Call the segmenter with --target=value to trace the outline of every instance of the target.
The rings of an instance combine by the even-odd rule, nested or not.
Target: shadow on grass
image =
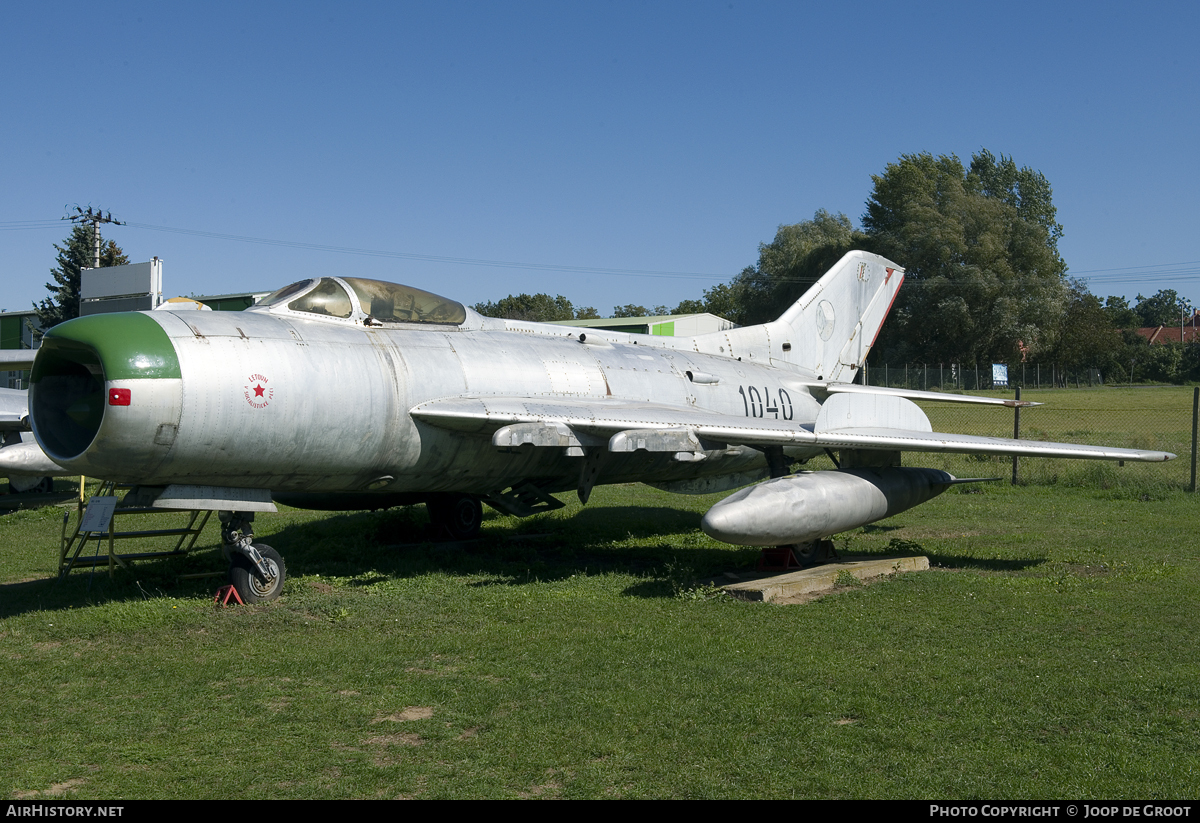
[[[928,558],[931,567],[959,570],[1002,571],[1021,571],[1044,564],[1049,559],[1045,556],[996,558],[997,557],[979,557],[966,554],[956,554],[944,551],[931,551],[919,542],[895,538],[892,538],[886,546],[878,546],[868,551],[863,557],[894,556],[924,556]],[[862,528],[864,533],[892,531],[895,527],[869,525]]]
[[[755,547],[715,546],[699,534],[700,512],[661,506],[598,506],[565,516],[561,511],[519,520],[486,510],[482,537],[470,541],[442,542],[420,505],[378,512],[335,513],[321,519],[291,522],[285,518],[260,522],[259,540],[281,552],[290,578],[315,576],[344,579],[346,587],[363,588],[391,579],[404,579],[437,573],[479,578],[472,586],[518,586],[565,579],[578,575],[623,574],[642,580],[624,590],[629,597],[672,597],[698,580],[752,567],[760,553]],[[109,578],[106,571],[77,571],[62,580],[55,578],[0,585],[0,617],[94,604],[166,597],[210,597],[225,580],[226,564],[217,545],[195,549],[188,557],[141,561]],[[1045,558],[982,558],[949,552],[931,553],[919,544],[894,540],[879,551],[891,555],[927,555],[932,565],[950,569],[1008,572],[1025,570],[1045,563]],[[863,532],[885,534],[899,527],[872,523]],[[180,580],[180,575],[214,572],[214,577]]]
[[[518,586],[585,575],[622,574],[643,578],[646,582],[630,589],[631,597],[669,597],[693,580],[754,564],[758,549],[706,546],[698,536],[701,513],[667,507],[625,506],[595,506],[565,518],[559,512],[518,520],[486,510],[482,537],[470,541],[442,542],[421,505],[384,511],[341,513],[272,530],[266,518],[254,525],[259,527],[257,542],[275,547],[283,557],[289,577],[349,578],[345,585],[360,589],[383,581],[439,573],[486,578],[473,584]],[[196,548],[186,557],[139,561],[110,579],[106,570],[76,570],[61,580],[56,577],[0,585],[0,618],[35,611],[50,611],[106,602],[132,601],[167,596],[183,598],[208,597],[225,581],[226,564],[217,545]],[[179,579],[182,574],[215,573],[203,579]]]
[[[981,558],[962,555],[944,554],[925,552],[932,567],[960,570],[971,570],[1004,572],[1020,571],[1032,568],[1046,563],[1049,559],[1044,557],[1032,558]]]
[[[483,536],[471,541],[435,542],[436,535],[420,509],[338,515],[313,523],[286,527],[268,539],[283,550],[290,574],[350,577],[349,586],[368,586],[386,579],[407,578],[435,572],[485,578],[469,584],[473,586],[516,586],[570,578],[579,575],[623,574],[646,578],[648,584],[630,593],[636,596],[672,596],[685,576],[694,579],[753,564],[759,550],[698,544],[700,513],[664,507],[628,506],[599,506],[565,517],[553,514],[520,521],[490,513],[485,516]]]

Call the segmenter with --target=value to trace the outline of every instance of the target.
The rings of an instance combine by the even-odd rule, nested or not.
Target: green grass
[[[213,524],[190,559],[145,562],[113,578],[81,572],[55,583],[59,514],[50,509],[0,517],[0,654],[5,732],[0,738],[0,793],[9,798],[254,797],[657,797],[1190,798],[1200,786],[1199,567],[1194,530],[1200,499],[1165,486],[1148,495],[1090,488],[994,485],[955,489],[925,505],[836,540],[841,552],[868,555],[908,549],[929,554],[934,569],[873,583],[799,607],[741,603],[694,588],[697,578],[752,565],[756,552],[713,542],[697,531],[699,517],[716,498],[673,497],[642,486],[599,487],[588,504],[520,521],[489,512],[483,541],[459,547],[426,544],[423,509],[330,516],[291,510],[259,517],[255,530],[286,559],[290,575],[283,599],[265,606],[213,609],[213,581],[178,581],[178,572],[222,568]]]

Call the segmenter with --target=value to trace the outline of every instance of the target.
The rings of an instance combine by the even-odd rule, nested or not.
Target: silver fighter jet
[[[452,537],[469,537],[480,528],[482,504],[521,516],[562,506],[553,494],[574,490],[585,504],[594,485],[638,481],[680,493],[709,493],[760,482],[716,504],[704,519],[703,530],[721,540],[742,545],[796,545],[806,557],[830,535],[880,519],[929,499],[957,481],[944,471],[899,467],[902,450],[1148,461],[1170,460],[1168,453],[935,433],[914,399],[1011,405],[1014,401],[869,387],[852,384],[902,283],[904,270],[880,256],[851,251],[775,322],[688,338],[654,337],[487,318],[456,302],[419,289],[355,277],[322,277],[289,284],[244,312],[94,314],[59,325],[46,334],[31,375],[30,418],[38,442],[52,461],[73,472],[135,484],[158,507],[218,510],[234,582],[244,599],[273,599],[283,587],[284,564],[276,551],[253,541],[252,513],[274,509],[272,500],[317,508],[362,509],[424,502],[434,522]],[[838,471],[792,473],[793,464],[835,450],[841,459]]]

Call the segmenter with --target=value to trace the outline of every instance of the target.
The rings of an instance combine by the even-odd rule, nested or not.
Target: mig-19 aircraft
[[[30,419],[39,444],[53,461],[74,473],[134,484],[160,508],[218,510],[234,585],[245,600],[274,599],[284,585],[284,562],[275,550],[253,541],[253,512],[274,510],[273,500],[312,508],[361,509],[425,503],[434,523],[454,538],[470,537],[479,529],[483,504],[521,516],[562,506],[553,494],[574,491],[585,504],[595,484],[641,482],[681,494],[719,492],[753,484],[714,505],[701,523],[705,533],[739,545],[790,546],[811,559],[828,537],[923,503],[958,481],[947,472],[900,466],[901,452],[912,451],[1157,461],[1173,458],[1168,453],[936,433],[914,399],[1008,405],[1016,401],[865,386],[853,383],[904,279],[904,269],[881,257],[856,250],[847,254],[775,322],[690,337],[657,337],[484,317],[462,304],[420,289],[349,276],[316,277],[287,285],[243,312],[152,312],[91,315],[57,325],[45,335],[31,374]],[[793,464],[836,451],[838,470],[793,473]]]

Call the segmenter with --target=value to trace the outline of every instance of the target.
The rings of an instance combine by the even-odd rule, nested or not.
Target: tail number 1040
[[[770,388],[764,387],[760,393],[758,387],[752,386],[745,387],[739,386],[739,392],[743,400],[746,417],[762,418],[770,414],[776,419],[792,420],[794,412],[790,396],[785,389],[779,388],[773,396]]]

